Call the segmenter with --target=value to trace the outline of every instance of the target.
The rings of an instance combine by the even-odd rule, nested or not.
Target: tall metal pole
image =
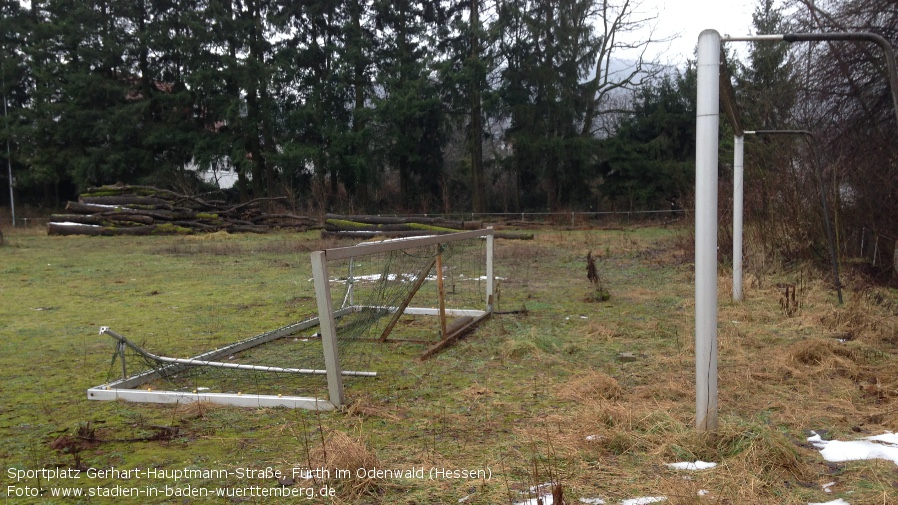
[[[697,56],[696,193],[695,207],[696,219],[695,247],[696,391],[696,425],[699,430],[714,430],[717,426],[717,284],[717,194],[718,118],[720,93],[719,82],[722,41],[785,41],[862,40],[877,43],[884,50],[895,115],[898,120],[898,65],[891,45],[881,36],[869,33],[777,34],[721,38],[716,30],[705,30],[699,35]],[[838,280],[837,262],[833,272]],[[737,135],[741,132],[738,125],[734,125]],[[829,215],[824,201],[824,214]],[[828,218],[823,220],[829,226]],[[831,254],[835,255],[831,245]]]
[[[718,154],[720,37],[716,30],[705,30],[699,35],[697,60],[696,173],[695,217],[696,221],[695,244],[696,396],[696,428],[701,431],[716,430],[718,425],[717,356],[717,255]]]
[[[743,298],[743,233],[744,187],[744,138],[741,134],[734,137],[733,206],[733,299],[739,303]]]

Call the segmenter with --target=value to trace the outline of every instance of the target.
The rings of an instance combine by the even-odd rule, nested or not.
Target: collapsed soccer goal
[[[346,404],[345,387],[356,387],[380,373],[373,368],[385,369],[387,375],[401,368],[401,359],[408,359],[410,348],[417,359],[428,359],[491,317],[494,294],[493,231],[488,229],[442,235],[388,240],[312,252],[311,258],[317,315],[186,359],[160,355],[105,326],[100,333],[113,338],[114,348],[107,383],[88,389],[88,399],[165,403],[201,401],[252,407],[281,407],[329,410]]]

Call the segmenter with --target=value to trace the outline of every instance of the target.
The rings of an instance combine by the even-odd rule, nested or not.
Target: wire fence
[[[374,215],[386,217],[425,217],[472,221],[517,221],[524,222],[580,225],[592,222],[607,222],[614,221],[622,223],[641,222],[657,219],[669,219],[682,218],[686,211],[682,209],[665,209],[661,210],[601,211],[532,212],[456,213],[430,213],[414,214],[380,213]],[[14,224],[8,214],[0,222],[0,227],[4,228],[13,227],[31,228],[45,226],[51,219],[47,217],[16,217]]]
[[[50,217],[16,217],[14,222],[8,216],[0,222],[0,226],[5,227],[19,227],[26,228],[42,226],[46,225],[50,221]]]
[[[612,219],[628,222],[632,220],[645,220],[672,217],[682,217],[686,214],[684,209],[666,209],[660,210],[606,211],[576,211],[554,212],[510,212],[488,213],[435,213],[413,214],[377,214],[381,216],[398,217],[428,217],[458,220],[483,221],[518,220],[524,222],[569,222],[573,225],[590,221],[598,221]]]
[[[843,248],[846,255],[850,257],[861,258],[873,267],[885,270],[891,269],[898,272],[898,238],[867,227],[862,227],[848,232]]]

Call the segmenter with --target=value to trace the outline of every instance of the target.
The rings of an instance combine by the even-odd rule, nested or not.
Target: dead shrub
[[[347,409],[347,414],[364,418],[376,417],[397,422],[401,417],[393,412],[396,407],[383,405],[376,402],[368,395],[361,395],[350,403]]]
[[[787,350],[787,355],[791,361],[806,365],[814,365],[818,366],[831,364],[835,361],[841,361],[840,358],[851,360],[853,356],[850,350],[830,340],[818,339],[810,339],[793,343]]]
[[[367,476],[358,476],[357,469],[372,469],[380,467],[379,460],[360,436],[351,436],[341,431],[334,430],[327,434],[323,443],[313,448],[309,452],[310,468],[320,468],[328,470],[329,477],[323,483],[319,482],[315,485],[324,484],[334,489],[341,498],[349,500],[355,500],[364,496],[377,496],[386,484],[384,480]],[[349,477],[336,478],[338,472]]]
[[[560,397],[566,399],[580,402],[588,400],[602,399],[609,400],[615,400],[620,399],[623,395],[623,389],[616,379],[598,371],[590,371],[586,373],[579,375],[565,385],[559,393]]]
[[[206,419],[206,415],[210,412],[220,410],[226,407],[224,405],[206,401],[196,401],[192,402],[178,404],[174,411],[175,415],[183,419]]]

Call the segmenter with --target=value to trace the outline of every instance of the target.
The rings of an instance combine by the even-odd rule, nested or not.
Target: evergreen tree
[[[438,31],[439,44],[440,76],[443,92],[444,105],[447,109],[449,127],[461,135],[463,147],[459,167],[448,167],[442,183],[445,199],[450,193],[457,195],[456,188],[464,188],[464,193],[468,195],[472,212],[486,212],[490,182],[486,166],[491,162],[484,157],[485,141],[491,137],[486,126],[491,116],[495,114],[493,92],[488,83],[488,76],[496,71],[495,31],[489,23],[483,20],[485,9],[481,0],[460,0],[449,3],[446,14],[451,22]],[[457,175],[453,176],[452,168],[457,168]]]
[[[757,42],[751,45],[747,66],[742,66],[737,74],[736,94],[741,110],[743,127],[747,129],[793,129],[792,120],[797,88],[794,75],[794,69],[788,45]],[[764,136],[752,141],[747,152],[745,166],[747,187],[756,188],[746,193],[746,212],[760,223],[775,226],[781,215],[774,203],[775,195],[781,192],[783,181],[773,173],[777,167],[788,166],[793,153],[790,147],[795,145],[795,138]],[[759,34],[789,33],[791,29],[774,0],[759,0],[752,17],[754,29]]]
[[[507,137],[514,153],[508,161],[509,168],[515,172],[523,207],[535,207],[540,197],[548,209],[581,205],[591,199],[588,181],[594,178],[596,168],[597,124],[607,102],[615,90],[624,90],[638,85],[658,70],[640,56],[626,71],[611,71],[611,59],[626,49],[644,49],[652,40],[624,40],[650,20],[634,17],[630,2],[579,0],[504,0],[499,7],[499,28],[503,34],[500,44],[504,68],[501,91],[508,116]]]
[[[542,0],[509,0],[500,6],[500,28],[505,34],[501,43],[505,67],[501,92],[509,113],[510,124],[506,134],[514,149],[511,164],[517,175],[518,187],[526,191],[524,207],[536,204],[533,198],[541,193],[547,208],[554,210],[569,197],[572,190],[582,182],[584,157],[578,129],[583,93],[581,81],[592,64],[592,48],[596,43],[589,17],[590,1],[568,0],[557,2]],[[541,191],[533,191],[537,186]]]
[[[641,87],[635,92],[633,113],[624,119],[616,135],[602,142],[602,161],[600,165],[604,180],[602,187],[605,196],[628,210],[655,209],[674,203],[690,192],[694,172],[696,73],[691,65],[685,72],[674,77],[665,75]]]
[[[12,0],[0,0],[0,94],[3,100],[2,117],[0,124],[0,159],[3,163],[0,167],[0,181],[5,181],[0,191],[4,196],[0,197],[0,201],[7,200],[10,168],[13,173],[12,178],[21,181],[24,170],[20,159],[28,148],[25,144],[29,136],[29,130],[24,119],[30,99],[29,83],[31,79],[25,48],[30,38],[31,23],[26,11],[19,2]]]
[[[378,119],[384,135],[380,142],[385,162],[398,173],[400,197],[399,207],[405,209],[420,208],[427,209],[439,196],[439,184],[443,161],[442,150],[445,139],[444,113],[434,59],[434,27],[444,23],[445,15],[439,4],[426,1],[401,0],[397,1],[378,0],[375,4],[375,19],[378,41],[376,84],[381,94],[374,99]]]

